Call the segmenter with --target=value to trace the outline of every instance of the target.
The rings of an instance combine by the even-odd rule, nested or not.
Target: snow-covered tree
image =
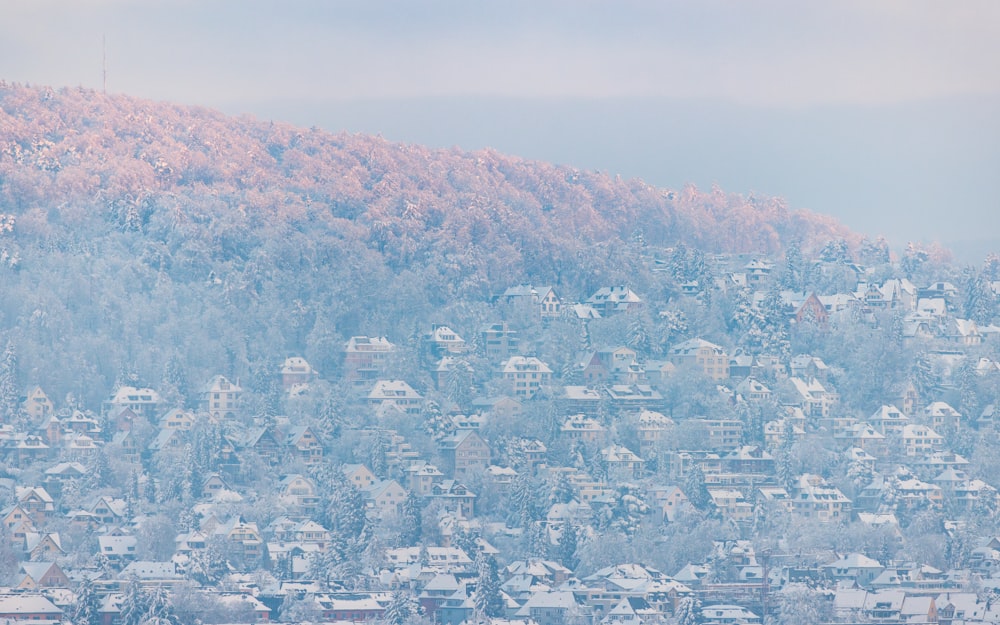
[[[677,625],[699,625],[702,621],[702,608],[700,600],[695,597],[687,596],[680,599],[675,612],[673,622]]]
[[[72,604],[70,612],[70,621],[75,625],[98,625],[100,622],[100,616],[99,612],[101,605],[101,599],[97,592],[92,580],[88,575],[84,577],[77,589],[75,598]]]
[[[389,625],[403,625],[413,618],[422,614],[422,607],[414,594],[405,590],[400,589],[393,592],[384,613],[383,621]]]
[[[491,618],[503,616],[504,612],[504,604],[499,576],[497,563],[493,556],[481,550],[476,560],[477,578],[474,605],[475,613],[480,619],[484,617]]]
[[[829,621],[830,615],[829,604],[820,592],[802,584],[788,584],[777,593],[778,605],[774,621],[775,625],[800,625],[806,623],[820,623]]]
[[[150,596],[141,584],[137,577],[133,576],[126,584],[121,602],[119,605],[121,625],[141,625],[147,617],[151,603]]]

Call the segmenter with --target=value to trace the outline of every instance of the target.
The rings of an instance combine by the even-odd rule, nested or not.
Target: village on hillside
[[[482,305],[492,316],[469,328],[444,318],[405,337],[354,336],[339,346],[336,371],[318,370],[299,354],[275,354],[275,365],[252,383],[223,369],[194,389],[180,379],[168,389],[124,376],[99,407],[49,395],[43,370],[16,381],[22,392],[3,398],[10,417],[0,427],[2,518],[0,620],[108,625],[293,622],[575,625],[886,623],[957,625],[1000,622],[999,440],[1000,338],[998,261],[980,269],[930,275],[927,258],[858,265],[834,244],[816,259],[705,255],[681,248],[648,254],[649,269],[665,283],[657,292],[635,292],[628,284],[607,284],[591,293],[569,294],[547,286],[514,284]],[[9,358],[0,371],[8,388],[15,369]]]

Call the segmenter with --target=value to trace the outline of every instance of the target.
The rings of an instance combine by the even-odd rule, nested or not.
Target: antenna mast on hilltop
[[[102,35],[102,77],[103,93],[106,94],[107,92],[107,70],[106,47],[106,35]]]

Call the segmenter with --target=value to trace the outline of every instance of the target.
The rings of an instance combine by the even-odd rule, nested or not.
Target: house
[[[516,617],[530,619],[539,625],[564,625],[571,615],[587,615],[590,611],[582,601],[578,601],[576,595],[569,590],[548,590],[534,593],[515,614]],[[588,620],[584,622],[590,622],[588,616],[582,616]]]
[[[423,403],[423,397],[403,380],[378,380],[368,394],[367,401],[372,407],[382,407],[393,406],[408,414],[419,414]]]
[[[233,384],[225,377],[221,375],[215,375],[202,388],[200,394],[200,408],[209,414],[212,419],[219,420],[229,420],[235,418],[238,408],[242,388],[237,384]]]
[[[828,484],[821,476],[809,474],[803,474],[797,478],[792,489],[792,511],[794,515],[808,519],[812,519],[822,522],[838,522],[850,517],[852,502],[837,488]]]
[[[484,356],[492,362],[501,361],[516,354],[520,341],[517,330],[512,330],[506,321],[487,324],[480,329],[480,344]]]
[[[276,465],[280,461],[283,448],[283,442],[279,440],[279,436],[271,426],[264,426],[249,431],[243,448],[251,450],[257,454],[272,465]]]
[[[66,451],[66,456],[73,459],[85,459],[97,451],[99,447],[98,441],[91,437],[85,434],[77,434],[68,436],[63,442],[63,446]]]
[[[603,441],[607,430],[596,419],[579,414],[569,416],[565,419],[560,429],[561,435],[571,441],[580,441],[586,443],[597,443]]]
[[[405,468],[404,471],[406,486],[408,490],[418,495],[423,496],[429,495],[434,484],[444,479],[444,473],[439,470],[436,466],[423,462],[416,462]]]
[[[909,418],[893,405],[882,405],[878,410],[869,417],[868,421],[874,428],[887,435],[892,432],[902,433],[905,426],[909,424]]]
[[[140,458],[142,451],[140,447],[138,438],[135,432],[131,430],[116,432],[107,447],[109,454],[119,455],[124,460],[131,462],[137,462]]]
[[[734,398],[738,401],[765,401],[771,399],[772,393],[770,389],[755,377],[748,377],[737,385],[734,391]]]
[[[369,514],[374,518],[381,520],[386,520],[397,517],[402,510],[403,503],[407,496],[407,492],[394,479],[378,481],[361,491]]]
[[[36,590],[44,588],[66,588],[70,586],[68,577],[55,562],[49,561],[42,562],[19,562],[18,576],[14,587],[20,590]],[[0,594],[0,603],[4,599]]]
[[[722,471],[726,473],[762,476],[773,475],[775,470],[774,457],[767,451],[759,446],[744,445],[721,456]]]
[[[353,592],[355,593],[342,592],[338,593],[327,593],[313,595],[313,599],[318,606],[323,622],[343,622],[362,623],[382,619],[391,598],[390,593]]]
[[[224,539],[233,548],[233,552],[250,562],[261,556],[262,550],[264,544],[259,531],[255,522],[245,522],[240,515],[234,515],[225,522],[215,527],[213,534]]]
[[[822,325],[826,324],[829,319],[829,314],[824,304],[814,291],[797,307],[794,313],[794,318],[797,323],[810,322]]]
[[[361,490],[367,489],[379,480],[365,465],[359,464],[345,464],[341,466],[345,477],[352,485]]]
[[[187,431],[193,428],[196,422],[196,418],[194,413],[179,408],[175,408],[166,412],[159,420],[159,425],[161,429],[178,430]]]
[[[102,407],[105,415],[110,416],[116,416],[123,410],[130,410],[136,414],[152,421],[155,417],[162,401],[158,392],[149,388],[138,388],[130,386],[121,386],[103,403]]]
[[[283,388],[286,392],[292,390],[295,386],[307,385],[319,376],[318,372],[302,357],[298,356],[290,356],[284,362],[280,370]]]
[[[559,317],[561,313],[561,300],[552,288],[547,286],[541,287],[534,287],[530,285],[518,285],[507,289],[501,297],[505,303],[517,305],[526,305],[532,307],[542,319]]]
[[[279,500],[292,512],[306,516],[313,514],[317,509],[319,502],[319,497],[316,486],[312,480],[305,476],[297,474],[291,474],[283,477],[279,483]]]
[[[432,326],[431,331],[422,336],[422,345],[425,361],[434,362],[447,355],[461,355],[467,353],[469,349],[466,341],[456,332],[446,325],[436,325]]]
[[[736,605],[720,604],[702,606],[700,624],[707,625],[758,625],[763,622],[760,616],[748,609],[744,607]]]
[[[356,385],[364,385],[371,384],[380,377],[384,375],[390,359],[396,350],[396,346],[385,337],[353,336],[345,343],[343,361],[343,374],[346,381]]]
[[[920,424],[908,424],[903,427],[902,433],[902,437],[905,453],[908,457],[923,456],[934,452],[941,451],[944,443],[944,437],[938,434],[928,426]]]
[[[46,491],[50,493],[54,499],[58,499],[61,495],[63,485],[71,481],[79,479],[86,474],[86,469],[84,465],[78,462],[61,462],[45,470],[44,484]]]
[[[25,512],[26,512],[33,522],[40,525],[44,525],[55,509],[54,501],[48,492],[42,487],[16,487],[15,494],[18,506]]]
[[[946,402],[940,401],[935,401],[925,407],[921,413],[922,417],[930,426],[936,430],[956,429],[960,427],[962,418],[961,414]]]
[[[742,421],[735,419],[715,419],[699,418],[686,421],[692,426],[701,429],[704,442],[704,449],[718,450],[723,449],[734,449],[738,447],[742,439],[743,425]]]
[[[875,560],[859,553],[850,553],[830,563],[824,565],[820,568],[828,578],[834,581],[850,581],[861,587],[866,587],[885,570],[884,566]]]
[[[136,552],[138,541],[136,537],[132,535],[109,535],[98,536],[98,547],[99,553],[113,563],[120,563],[132,561],[136,558]]]
[[[832,408],[839,400],[839,395],[829,390],[816,378],[810,378],[808,381],[797,377],[790,377],[787,381],[787,389],[793,405],[799,406],[807,417],[828,418]]]
[[[62,609],[58,607],[45,597],[39,594],[18,594],[0,594],[0,619],[12,622],[38,622],[57,623],[62,621],[65,615]]]
[[[510,384],[516,397],[528,399],[534,396],[541,388],[549,385],[552,377],[552,371],[547,364],[532,356],[512,356],[501,364],[501,377]]]
[[[23,550],[29,557],[30,561],[52,561],[67,554],[61,545],[60,535],[55,532],[26,532]]]
[[[789,435],[795,440],[801,440],[805,438],[806,434],[804,428],[796,423],[793,419],[785,417],[764,423],[764,439],[766,447],[770,449],[776,449],[784,440]]]
[[[685,341],[670,348],[668,355],[668,359],[677,366],[693,366],[699,369],[707,376],[715,380],[723,380],[729,377],[729,356],[722,347],[702,339],[696,338]]]
[[[565,412],[572,413],[580,413],[592,416],[597,416],[600,412],[604,395],[599,388],[591,386],[566,385],[562,387],[562,394],[558,397],[560,406]]]
[[[816,378],[814,379],[825,380],[829,372],[829,368],[823,360],[814,356],[801,354],[792,357],[790,364],[791,375],[798,378],[807,379]]]
[[[647,407],[655,408],[663,406],[663,396],[659,391],[648,385],[642,384],[612,384],[604,388],[611,407],[619,411],[640,410]]]
[[[323,447],[315,433],[310,426],[300,426],[291,428],[286,439],[286,444],[293,456],[299,459],[308,466],[315,465],[323,461]]]
[[[642,410],[637,417],[637,431],[639,442],[639,455],[646,457],[659,450],[665,443],[675,424],[673,420],[659,412],[648,410]]]
[[[618,476],[625,479],[641,477],[644,465],[644,461],[637,455],[626,447],[619,445],[612,445],[600,450],[601,458],[602,463],[609,475]]]
[[[2,514],[2,522],[6,527],[12,542],[19,542],[23,543],[28,533],[36,532],[37,530],[31,517],[20,505],[16,504],[3,510],[0,514]]]
[[[637,354],[635,350],[624,346],[611,349],[602,349],[589,353],[580,364],[583,379],[585,383],[590,384],[600,383],[614,380],[626,383],[634,383],[644,376],[644,372],[637,362]]]
[[[611,287],[602,287],[587,299],[585,303],[598,310],[604,318],[619,313],[631,313],[639,311],[643,305],[642,299],[626,286],[613,286]]]
[[[869,423],[857,422],[835,432],[834,438],[847,448],[856,448],[875,456],[882,456],[886,450],[886,436]]]
[[[975,346],[982,343],[982,336],[974,320],[952,318],[947,320],[940,326],[939,335],[946,340],[964,346]]]
[[[771,273],[773,269],[773,265],[769,262],[757,259],[753,259],[743,267],[747,284],[752,286],[763,284]]]
[[[495,396],[491,397],[482,397],[474,399],[471,404],[473,410],[487,414],[492,417],[503,419],[512,419],[520,415],[523,411],[523,407],[521,401],[507,396]]]
[[[471,518],[473,514],[476,495],[465,486],[454,480],[443,480],[432,485],[430,494],[427,496],[432,500],[441,502],[443,508],[455,513],[464,518]]]
[[[292,530],[292,539],[297,542],[307,544],[316,545],[320,551],[325,551],[326,547],[330,539],[330,532],[324,527],[312,520],[305,520],[296,525]]]
[[[64,432],[76,434],[83,434],[98,435],[102,432],[97,418],[89,412],[86,413],[79,410],[74,410],[70,415],[62,420]]]
[[[36,385],[28,388],[23,395],[21,403],[22,408],[31,421],[36,423],[42,421],[50,416],[54,410],[54,404],[47,396],[41,387]]]
[[[438,447],[444,461],[444,469],[456,478],[464,478],[471,474],[481,473],[490,464],[491,451],[488,445],[480,435],[473,430],[467,429],[458,431],[444,438],[439,442]]]
[[[128,507],[125,500],[108,496],[101,496],[90,506],[89,511],[94,517],[97,522],[107,525],[117,525],[122,523],[127,520],[125,517]]]
[[[714,507],[728,520],[738,522],[744,522],[752,519],[754,506],[746,500],[743,494],[739,489],[733,488],[709,487],[708,492]]]

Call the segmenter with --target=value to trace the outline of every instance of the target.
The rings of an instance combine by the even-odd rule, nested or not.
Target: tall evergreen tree
[[[504,603],[502,595],[497,563],[494,557],[481,550],[476,560],[477,578],[474,606],[476,615],[480,618],[496,618],[504,615]]]
[[[97,592],[92,580],[89,576],[85,576],[77,589],[76,597],[71,607],[70,614],[70,619],[73,625],[98,625],[101,621],[100,613],[101,599]]]
[[[21,417],[20,394],[17,378],[17,359],[15,347],[12,340],[8,339],[6,347],[0,360],[0,419],[6,423],[18,423]]]
[[[696,509],[704,511],[708,509],[711,504],[711,498],[706,483],[704,473],[700,465],[695,464],[688,472],[685,478],[685,485],[683,490],[689,501]]]
[[[576,553],[578,548],[578,528],[568,522],[564,524],[558,542],[554,549],[555,559],[562,565],[571,570],[575,570],[579,563],[579,558]]]
[[[141,625],[147,617],[151,603],[150,596],[142,586],[137,577],[132,576],[126,584],[121,602],[119,605],[121,625]]]

